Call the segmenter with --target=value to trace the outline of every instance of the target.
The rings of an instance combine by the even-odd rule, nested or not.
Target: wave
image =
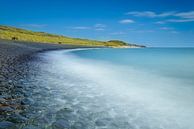
[[[80,117],[86,122],[89,118],[96,124],[92,126],[98,126],[99,122],[104,123],[105,128],[111,128],[115,127],[122,128],[142,129],[146,128],[153,129],[190,129],[194,128],[193,119],[194,119],[193,91],[190,87],[184,87],[182,82],[180,82],[174,78],[166,78],[165,76],[155,75],[145,71],[139,70],[129,66],[115,64],[104,61],[90,59],[86,59],[78,57],[70,51],[54,51],[40,55],[49,62],[49,67],[43,67],[53,75],[49,78],[54,78],[53,81],[64,83],[57,86],[63,91],[61,94],[66,94],[74,100],[70,105],[74,110],[80,110],[75,114]]]

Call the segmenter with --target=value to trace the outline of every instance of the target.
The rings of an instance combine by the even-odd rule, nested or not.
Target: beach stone
[[[106,121],[100,120],[98,120],[94,123],[98,126],[106,126]]]
[[[0,99],[5,99],[6,97],[7,96],[1,95],[0,94]]]
[[[64,48],[75,48],[77,47],[73,45],[65,45],[53,44],[22,42],[17,41],[17,42],[13,41],[3,40],[0,39],[0,120],[1,122],[0,127],[4,128],[4,125],[10,125],[10,123],[2,122],[3,121],[7,121],[14,120],[10,122],[12,122],[16,121],[16,123],[25,121],[26,117],[28,118],[28,114],[24,117],[16,114],[17,113],[21,113],[26,111],[29,107],[28,105],[32,105],[38,108],[36,109],[42,108],[37,102],[37,101],[33,99],[36,97],[37,99],[38,100],[45,96],[49,97],[45,92],[49,90],[47,89],[46,88],[44,93],[42,89],[37,88],[36,84],[30,83],[27,81],[26,83],[26,78],[28,78],[27,74],[31,68],[28,64],[28,61],[34,60],[41,61],[41,59],[39,58],[34,58],[33,55],[37,52],[39,52],[47,50],[52,50]],[[32,114],[36,114],[39,113],[35,110],[36,111],[32,111]],[[32,94],[34,96],[32,100],[27,98],[32,98]],[[38,65],[32,67],[37,67],[39,65],[35,64]],[[38,91],[36,95],[35,91]],[[80,46],[76,46],[79,48],[80,48]]]
[[[0,112],[10,112],[14,110],[10,107],[8,106],[7,106],[2,106],[4,107],[0,107]]]
[[[9,90],[5,87],[0,87],[0,91],[1,93],[6,91]]]
[[[69,119],[75,119],[75,117],[73,113],[73,110],[72,110],[68,108],[64,108],[62,109],[58,111],[57,110],[56,117],[58,119],[66,119],[64,118]]]
[[[21,101],[21,105],[28,105],[33,104],[33,100],[28,98],[26,98]]]
[[[22,128],[25,129],[41,129],[32,125],[29,125],[29,126]]]
[[[37,120],[38,122],[44,124],[42,123],[46,124],[50,124],[50,120],[46,117],[42,117],[44,118],[38,118]]]
[[[27,118],[24,117],[17,113],[18,114],[14,114],[10,116],[8,120],[13,122],[16,123],[21,123],[27,121]]]
[[[14,126],[14,123],[7,121],[3,121],[1,122],[0,123],[0,129],[9,129],[14,128],[15,124]]]
[[[79,122],[75,122],[72,126],[71,128],[74,129],[85,129],[87,127],[83,124],[85,123]]]
[[[111,124],[112,119],[110,118],[103,118],[96,120],[95,123],[97,126],[106,126]]]
[[[59,120],[58,120],[52,124],[52,128],[55,129],[69,129],[70,127],[69,123],[67,123],[69,122],[62,119],[61,119]]]
[[[7,102],[6,101],[6,99],[0,97],[0,104],[3,103]]]

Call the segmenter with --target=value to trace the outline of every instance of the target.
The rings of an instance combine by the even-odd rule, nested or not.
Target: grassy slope
[[[101,46],[118,47],[125,47],[129,46],[134,47],[142,47],[134,44],[126,44],[125,42],[114,40],[106,42],[99,41],[93,40],[82,39],[66,37],[66,36],[57,35],[41,32],[35,32],[27,30],[17,28],[13,27],[3,26],[0,25],[0,39],[5,39],[12,40],[13,37],[20,41],[40,42],[45,43],[55,43],[66,44],[79,45],[96,46]]]

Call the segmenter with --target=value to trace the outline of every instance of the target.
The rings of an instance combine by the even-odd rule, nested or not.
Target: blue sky
[[[104,40],[117,39],[132,43],[144,44],[150,46],[183,46],[185,47],[190,46],[194,47],[194,0],[121,0],[16,0],[0,0],[0,25],[7,25],[19,27],[36,31],[42,31],[80,38],[86,38],[100,40]]]

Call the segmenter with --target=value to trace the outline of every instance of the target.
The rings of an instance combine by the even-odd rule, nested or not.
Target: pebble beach
[[[33,59],[33,55],[37,53],[46,51],[50,50],[67,49],[71,49],[80,48],[84,46],[67,45],[55,44],[40,43],[24,42],[17,41],[1,40],[0,41],[0,129],[9,128],[16,128],[15,125],[17,123],[21,123],[27,120],[22,114],[23,110],[24,112],[27,107],[28,109],[29,101],[26,97],[25,89],[22,85],[22,78],[25,78],[27,72],[29,67],[25,62],[29,62],[28,61]]]

